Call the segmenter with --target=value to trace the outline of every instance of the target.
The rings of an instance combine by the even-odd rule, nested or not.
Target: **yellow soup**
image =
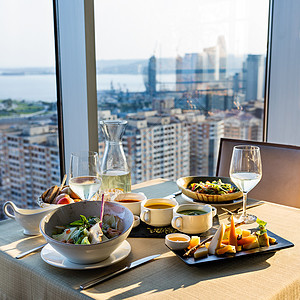
[[[153,209],[164,209],[173,208],[175,205],[167,203],[152,203],[154,204],[149,204],[145,205],[146,208]]]
[[[184,237],[175,236],[173,237],[169,237],[169,240],[174,241],[186,241],[184,242],[188,241],[188,239]]]

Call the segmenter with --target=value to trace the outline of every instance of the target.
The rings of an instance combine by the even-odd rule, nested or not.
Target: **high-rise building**
[[[12,130],[0,133],[0,144],[1,158],[0,163],[1,171],[0,198],[2,201],[11,200],[18,206],[23,208],[36,206],[37,199],[46,189],[55,184],[59,184],[60,180],[60,170],[57,127],[49,125],[37,126],[39,125],[25,128]]]
[[[189,139],[187,125],[166,114],[160,116],[155,111],[154,114],[141,113],[129,116],[128,123],[123,140],[125,151],[128,156],[132,171],[132,183],[135,183],[156,178],[164,178],[174,180],[182,176],[189,174]]]
[[[204,48],[202,53],[186,53],[184,57],[178,56],[176,59],[176,91],[186,91],[190,92],[202,89],[206,89],[208,84],[218,81],[224,81],[226,78],[227,60],[227,56],[225,39],[223,36],[219,36],[217,42],[215,46]]]
[[[246,101],[257,100],[263,100],[264,98],[264,84],[265,60],[263,55],[248,55],[246,63],[245,71],[244,76],[245,74],[246,96]]]
[[[156,58],[157,57],[153,56],[149,59],[147,73],[146,92],[152,97],[154,97],[156,94]]]

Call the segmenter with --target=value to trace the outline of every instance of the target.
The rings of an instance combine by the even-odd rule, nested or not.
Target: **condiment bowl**
[[[66,225],[76,220],[79,220],[81,214],[87,217],[94,216],[100,217],[100,214],[102,201],[82,201],[79,202],[61,206],[43,218],[40,224],[40,231],[46,240],[54,249],[73,263],[84,264],[95,263],[107,259],[121,244],[128,236],[133,226],[133,215],[129,209],[115,202],[105,202],[104,209],[104,214],[111,214],[119,217],[123,221],[122,224],[123,229],[121,235],[96,244],[82,245],[71,244],[58,241],[52,238],[52,235],[55,230],[55,226]]]
[[[172,250],[181,250],[186,248],[189,246],[190,238],[188,235],[180,233],[172,233],[165,236],[165,244]]]

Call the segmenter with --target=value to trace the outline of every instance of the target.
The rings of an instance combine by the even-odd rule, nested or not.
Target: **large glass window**
[[[267,41],[269,0],[184,0],[149,0],[145,1],[133,0],[96,0],[95,5],[95,21],[96,43],[98,112],[99,119],[126,119],[129,123],[123,140],[132,170],[132,183],[161,177],[173,180],[184,175],[214,175],[219,141],[221,137],[229,137],[253,140],[262,140],[264,105],[264,84]],[[99,142],[100,155],[104,147],[103,140],[100,133]]]
[[[49,186],[60,182],[60,169],[58,139],[56,93],[55,58],[53,24],[53,9],[51,0],[13,0],[0,2],[0,37],[1,41],[0,54],[0,196],[0,219],[3,218],[3,202],[10,200],[20,207],[34,207],[38,196],[42,194]]]

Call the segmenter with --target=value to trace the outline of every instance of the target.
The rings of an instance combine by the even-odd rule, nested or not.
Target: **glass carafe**
[[[125,131],[127,121],[119,120],[109,120],[105,121],[100,121],[100,125],[104,135],[105,139],[105,148],[101,166],[102,186],[102,190],[105,192],[109,192],[115,190],[115,189],[120,190],[126,193],[131,191],[131,174],[127,162],[123,148],[122,141],[122,137]]]

